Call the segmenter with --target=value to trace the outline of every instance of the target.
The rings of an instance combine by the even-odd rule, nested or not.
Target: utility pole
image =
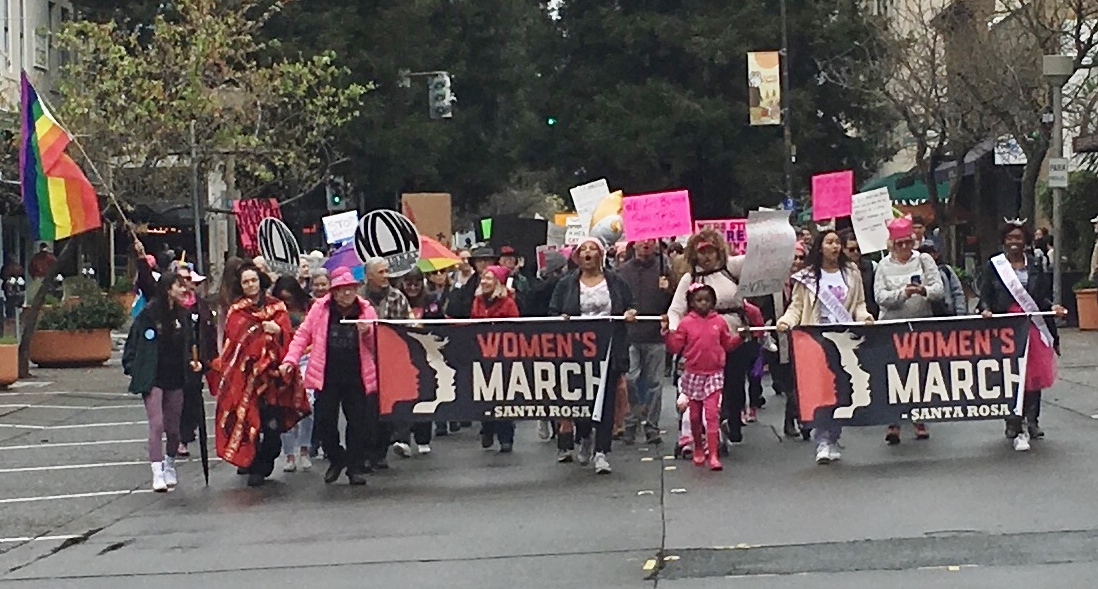
[[[791,130],[791,100],[790,67],[786,0],[780,0],[780,12],[782,43],[780,64],[782,72],[781,92],[783,136],[785,153],[784,169],[786,189],[786,198],[792,201],[794,200],[793,185],[793,167],[795,154]]]
[[[196,139],[196,122],[192,120],[189,127],[191,154],[190,152],[192,180],[192,211],[194,226],[196,248],[194,257],[195,269],[198,274],[204,274],[203,260],[204,256],[202,233],[202,210],[199,192],[199,166]]]
[[[1064,175],[1061,181],[1055,181],[1051,172],[1048,180],[1053,194],[1053,238],[1055,259],[1051,260],[1053,268],[1053,304],[1062,304],[1062,267],[1060,250],[1063,246],[1062,235],[1063,212],[1062,207],[1063,190],[1066,186],[1067,165],[1063,158],[1063,103],[1062,98],[1063,88],[1074,72],[1074,60],[1071,56],[1053,55],[1044,55],[1043,60],[1043,75],[1052,87],[1053,125],[1051,140],[1051,159],[1049,160],[1050,172],[1055,164],[1062,169]]]

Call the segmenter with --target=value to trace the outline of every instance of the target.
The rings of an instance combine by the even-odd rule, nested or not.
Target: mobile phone
[[[910,280],[910,283],[916,285],[921,285],[921,275],[913,275]]]

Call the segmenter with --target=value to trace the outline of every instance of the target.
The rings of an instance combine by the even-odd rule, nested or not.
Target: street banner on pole
[[[386,419],[398,421],[454,421],[508,419],[552,419],[599,418],[599,412],[614,326],[610,321],[543,321],[526,323],[428,324],[422,327],[383,323],[376,323],[381,415]]]
[[[747,70],[749,97],[750,126],[776,125],[782,125],[781,87],[780,82],[780,55],[778,51],[763,51],[761,52],[748,52],[747,57]]]
[[[796,237],[795,231],[790,224],[788,211],[750,211],[747,223],[747,246],[739,283],[738,295],[746,298],[782,292],[793,261]]]
[[[945,321],[916,321],[869,325],[822,325],[795,328],[792,333],[792,351],[802,421],[817,427],[822,423],[861,426],[878,426],[910,421],[927,422],[1002,419],[1020,410],[1028,346],[1029,321],[1025,316],[982,318],[976,317]]]

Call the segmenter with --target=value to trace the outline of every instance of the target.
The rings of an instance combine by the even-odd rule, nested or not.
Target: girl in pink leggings
[[[180,440],[179,424],[182,411],[184,380],[200,378],[203,367],[197,358],[206,357],[199,354],[194,339],[194,331],[189,315],[180,304],[187,292],[181,278],[175,274],[165,274],[158,279],[155,297],[134,320],[127,339],[122,360],[125,373],[131,377],[129,392],[142,395],[148,419],[148,453],[152,471],[152,489],[162,493],[177,485],[175,459]],[[163,438],[167,437],[167,457]]]
[[[684,371],[679,383],[680,395],[688,405],[694,447],[693,462],[699,466],[706,464],[708,451],[708,467],[719,472],[723,467],[719,459],[719,423],[721,394],[724,384],[724,369],[727,352],[742,344],[741,337],[732,334],[728,324],[723,317],[713,312],[716,296],[713,287],[700,283],[691,284],[686,296],[689,311],[674,331],[668,331],[669,322],[665,315],[661,321],[662,330],[669,353],[682,353],[684,360]]]

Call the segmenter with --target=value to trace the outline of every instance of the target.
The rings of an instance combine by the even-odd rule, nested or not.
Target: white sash
[[[1041,311],[1030,294],[1022,284],[1015,271],[1003,253],[1001,253],[990,259],[999,277],[1015,300],[1025,312],[1030,314],[1030,320],[1039,331],[1043,343],[1047,346],[1052,346],[1054,341],[1043,316],[1033,315]],[[1036,280],[1037,276],[1030,276],[1028,280]]]
[[[816,288],[815,281],[810,275],[803,271],[792,277],[806,287],[810,292],[814,292],[818,291],[817,296],[818,300],[827,310],[832,321],[836,323],[854,323],[853,317],[843,304],[828,288]]]

